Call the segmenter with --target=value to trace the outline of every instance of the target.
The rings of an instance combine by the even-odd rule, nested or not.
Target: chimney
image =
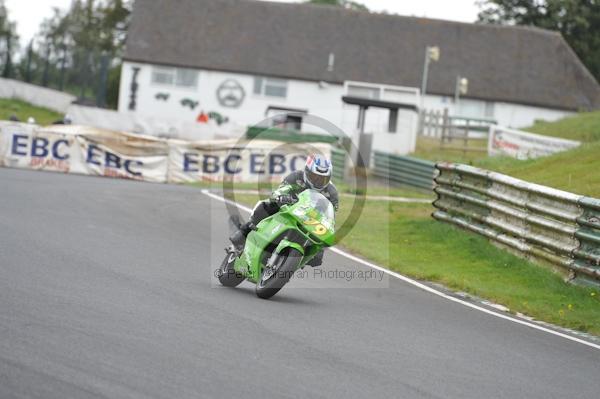
[[[333,72],[335,67],[335,54],[330,52],[328,60],[328,64],[327,71],[329,72]]]

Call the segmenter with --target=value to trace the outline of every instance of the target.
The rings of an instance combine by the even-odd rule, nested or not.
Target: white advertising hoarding
[[[0,166],[121,178],[161,183],[218,182],[225,180],[236,182],[253,183],[269,181],[281,181],[287,174],[303,168],[307,154],[316,152],[329,155],[330,146],[325,144],[294,144],[265,140],[226,140],[195,142],[165,139],[78,126],[52,126],[44,128],[33,125],[14,123],[0,123]]]
[[[488,155],[492,156],[499,155],[508,156],[519,159],[531,159],[549,155],[578,147],[581,143],[577,141],[563,139],[530,133],[498,126],[491,126],[488,141]]]
[[[232,140],[190,143],[171,141],[169,157],[169,175],[168,180],[175,183],[192,182],[216,182],[225,180],[235,182],[253,183],[269,181],[281,181],[287,174],[303,168],[308,153],[317,152],[329,155],[329,146],[321,144],[294,144],[263,140],[240,141]]]

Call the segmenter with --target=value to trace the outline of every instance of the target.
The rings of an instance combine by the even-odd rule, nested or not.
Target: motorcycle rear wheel
[[[265,267],[262,272],[259,281],[257,282],[255,291],[257,296],[263,299],[269,299],[281,290],[285,284],[287,284],[299,265],[303,256],[298,250],[291,248],[286,248],[279,255],[271,270]]]

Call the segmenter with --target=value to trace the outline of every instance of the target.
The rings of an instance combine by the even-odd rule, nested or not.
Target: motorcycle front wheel
[[[235,252],[228,252],[219,269],[218,270],[218,277],[219,281],[223,286],[232,288],[237,286],[242,283],[246,279],[243,275],[239,273],[234,270],[234,265],[236,257]]]
[[[278,256],[273,266],[263,268],[260,278],[256,285],[256,295],[261,298],[266,299],[270,298],[280,291],[283,286],[288,283],[301,261],[303,256],[299,251],[292,248],[286,248]]]

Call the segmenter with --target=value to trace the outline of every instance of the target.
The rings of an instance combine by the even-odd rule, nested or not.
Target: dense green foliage
[[[559,31],[598,81],[600,77],[600,54],[597,50],[600,46],[600,1],[596,0],[484,0],[479,3],[481,7],[479,18],[480,22],[499,24],[511,24],[532,26]]]
[[[132,4],[132,0],[73,0],[69,9],[65,10],[54,8],[52,15],[43,21],[36,36],[23,51],[18,64],[12,67],[10,61],[10,51],[3,54],[5,62],[3,76],[71,92],[85,101],[104,106],[117,107],[118,85],[114,83],[118,73],[115,69],[119,64],[124,46]],[[14,28],[14,23],[2,18],[3,0],[0,0],[0,41],[6,42],[5,25]]]
[[[18,36],[16,32],[16,23],[10,20],[7,8],[6,8],[4,0],[0,0],[0,58],[2,62],[2,77],[10,77],[13,73],[13,58],[19,46],[18,40]]]

